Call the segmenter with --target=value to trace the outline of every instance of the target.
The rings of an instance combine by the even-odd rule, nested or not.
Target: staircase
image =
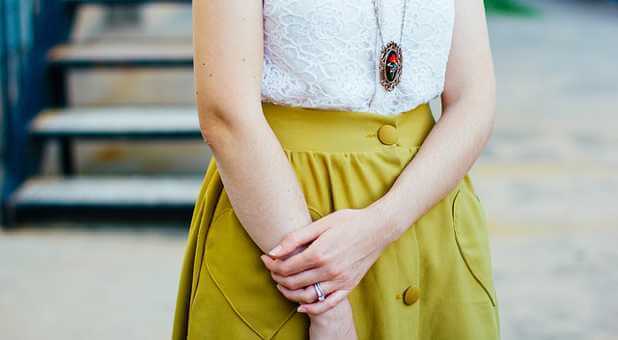
[[[13,190],[5,188],[5,223],[9,226],[26,219],[37,218],[79,218],[120,216],[152,219],[156,216],[178,218],[188,222],[201,184],[201,175],[134,174],[126,175],[110,174],[84,175],[76,168],[75,147],[80,143],[102,143],[121,140],[127,142],[201,140],[196,111],[193,106],[153,105],[70,106],[67,91],[68,75],[75,70],[94,70],[192,68],[192,49],[190,44],[162,42],[140,42],[121,41],[110,43],[70,43],[68,35],[44,52],[48,99],[31,119],[26,119],[24,129],[26,135],[24,151],[27,156],[20,161],[29,165],[14,166],[27,174],[22,179],[8,178],[8,184],[14,186]],[[180,3],[191,5],[189,0],[55,0],[71,22],[80,7],[85,4],[135,6],[149,3]],[[58,145],[60,175],[47,175],[40,170],[47,144]],[[10,135],[5,143],[11,145]],[[11,169],[11,158],[7,167]]]

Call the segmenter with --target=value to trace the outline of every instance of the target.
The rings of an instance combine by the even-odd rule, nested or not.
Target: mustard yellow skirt
[[[404,233],[401,238],[388,247],[349,296],[359,339],[366,340],[499,340],[499,323],[484,210],[467,175],[454,189]],[[173,330],[173,339],[243,340],[264,339],[289,340],[308,339],[308,316],[294,311],[297,305],[284,298],[279,292],[260,259],[261,251],[252,241],[236,217],[219,176],[215,160],[211,159],[195,204],[180,279]],[[386,193],[404,168],[414,156],[435,122],[428,104],[423,104],[409,111],[390,116],[364,112],[352,112],[283,106],[264,102],[263,107],[265,116],[281,143],[302,188],[313,220],[343,208],[363,208]]]

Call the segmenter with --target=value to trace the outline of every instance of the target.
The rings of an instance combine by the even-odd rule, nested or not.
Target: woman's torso
[[[408,0],[402,42],[400,38],[404,0],[383,0],[379,10],[384,44],[392,40],[402,46],[403,62],[400,84],[392,91],[388,92],[380,85],[377,59],[383,44],[380,39],[372,0],[264,0],[264,65],[262,87],[262,101],[305,107],[394,114],[411,109],[440,95],[443,89],[446,66],[452,38],[454,14],[454,0],[436,0],[430,1]]]

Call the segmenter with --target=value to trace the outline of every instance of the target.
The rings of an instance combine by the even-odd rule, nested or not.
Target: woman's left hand
[[[390,243],[385,231],[384,218],[369,207],[364,209],[344,209],[336,211],[286,236],[279,245],[266,255],[260,256],[276,282],[278,288],[286,298],[301,303],[298,311],[313,314],[321,314],[341,302],[359,282],[380,255],[385,246]],[[324,301],[318,302],[316,293],[312,285],[318,281],[327,297]],[[307,247],[293,255],[287,256],[309,243]]]

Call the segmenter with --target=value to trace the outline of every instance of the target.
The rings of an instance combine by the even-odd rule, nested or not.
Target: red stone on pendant
[[[393,54],[395,53],[391,54],[390,54],[388,58],[388,62],[390,62],[397,63],[398,62],[398,58],[397,54]]]

